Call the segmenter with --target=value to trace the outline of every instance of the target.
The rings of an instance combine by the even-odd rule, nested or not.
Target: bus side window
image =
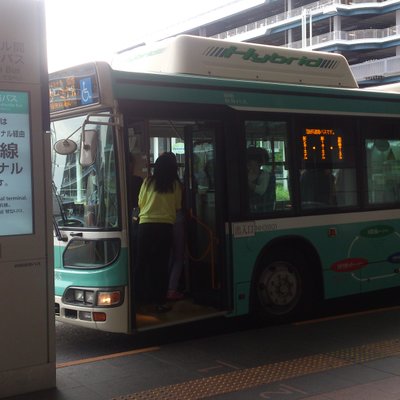
[[[348,119],[312,118],[306,117],[298,131],[298,148],[300,176],[299,175],[301,210],[318,210],[322,211],[334,208],[354,207],[358,205],[358,195],[356,165],[356,127],[353,122]]]
[[[394,203],[400,200],[400,140],[367,139],[366,141],[367,165],[368,189],[368,200],[370,204]]]
[[[288,155],[287,141],[288,131],[288,125],[286,121],[274,120],[261,121],[257,120],[249,120],[245,122],[246,147],[247,189],[248,208],[251,213],[266,213],[288,211],[292,210],[292,203],[291,194],[289,186],[290,174],[287,163]]]
[[[337,205],[341,207],[350,206],[355,206],[357,203],[357,189],[355,169],[353,168],[346,168],[342,169],[338,169],[336,172],[336,191]]]
[[[331,170],[326,168],[324,169],[317,168],[313,169],[306,169],[301,172],[300,181],[301,194],[302,208],[308,209],[335,206],[337,203],[336,197],[335,178]]]
[[[266,166],[269,161],[268,151],[263,148],[252,146],[247,149],[247,169],[248,177],[249,199],[250,210],[253,212],[265,212],[272,211],[275,206],[275,193],[276,189],[274,172],[267,170]]]

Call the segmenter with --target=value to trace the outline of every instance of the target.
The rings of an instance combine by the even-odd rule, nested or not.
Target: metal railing
[[[378,41],[392,40],[396,36],[400,35],[400,25],[390,27],[381,29],[369,29],[350,31],[334,31],[321,35],[312,37],[311,49],[320,49],[335,42],[341,41],[348,42],[365,40],[366,41],[371,40]],[[302,47],[302,40],[290,43],[281,47],[298,48]]]
[[[254,31],[255,30],[264,27],[270,27],[273,25],[284,24],[288,22],[288,20],[295,19],[293,18],[301,19],[302,14],[304,9],[315,12],[320,9],[323,13],[323,9],[329,6],[341,4],[344,0],[321,0],[309,4],[305,7],[301,7],[265,18],[249,24],[243,25],[225,32],[220,33],[216,35],[212,36],[212,38],[221,39],[230,39],[241,34]]]
[[[301,19],[304,10],[315,15],[320,12],[323,13],[325,8],[335,6],[350,7],[356,5],[372,3],[384,3],[392,0],[320,0],[303,7],[301,7],[265,18],[245,25],[240,26],[225,32],[212,36],[212,38],[221,39],[231,39],[239,35],[253,32],[258,29],[263,28],[270,29],[277,25],[285,24],[292,21],[294,19]]]
[[[387,76],[399,75],[400,71],[400,56],[392,57],[380,60],[373,60],[358,64],[352,65],[351,69],[356,80],[359,81],[367,80],[371,80]]]

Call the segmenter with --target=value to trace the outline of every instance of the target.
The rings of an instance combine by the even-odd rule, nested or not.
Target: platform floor
[[[295,400],[400,400],[400,306],[331,318],[327,318],[288,325],[276,326],[238,332],[109,355],[101,357],[60,364],[57,369],[57,389],[13,397],[12,400],[100,400],[167,399],[171,400],[214,399],[225,400],[248,399]]]

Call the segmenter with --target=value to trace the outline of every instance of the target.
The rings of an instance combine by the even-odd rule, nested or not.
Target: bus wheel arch
[[[253,276],[251,290],[251,312],[256,319],[262,321],[287,321],[306,316],[312,311],[315,301],[322,298],[323,285],[321,263],[317,251],[309,241],[299,236],[290,236],[273,240],[264,247],[257,260]]]

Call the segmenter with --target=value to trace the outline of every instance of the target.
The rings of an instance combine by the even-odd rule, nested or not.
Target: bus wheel
[[[255,308],[257,319],[266,320],[277,320],[282,321],[291,320],[305,311],[306,305],[310,304],[311,290],[307,287],[311,282],[306,276],[304,264],[301,260],[301,256],[294,257],[277,257],[272,259],[266,260],[264,267],[260,269],[255,282]]]

